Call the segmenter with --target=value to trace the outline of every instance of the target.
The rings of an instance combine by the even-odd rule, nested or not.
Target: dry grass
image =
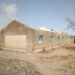
[[[63,47],[69,50],[75,50],[75,44],[69,44],[67,43],[63,45]]]
[[[9,59],[1,58],[0,56],[0,75],[42,75],[40,73],[34,65],[28,62],[22,60],[14,59]]]
[[[75,51],[67,48],[67,47],[71,46],[69,47],[75,46],[70,44],[68,45],[64,45],[64,47],[56,48],[58,49],[51,50],[51,52],[46,52],[42,53],[44,52],[38,53],[33,53],[18,51],[4,50],[0,51],[0,75],[42,75],[40,74],[45,75],[75,75],[75,70],[74,72],[75,68]]]

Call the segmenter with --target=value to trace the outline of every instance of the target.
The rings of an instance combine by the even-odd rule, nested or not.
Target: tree
[[[71,29],[75,31],[75,21],[74,21],[70,18],[68,17],[66,18],[68,23],[69,23],[67,27],[67,29]]]
[[[68,17],[66,18],[68,23],[69,23],[67,27],[67,29],[71,29],[71,30],[75,31],[75,21]],[[75,43],[75,35],[74,37],[74,45]]]

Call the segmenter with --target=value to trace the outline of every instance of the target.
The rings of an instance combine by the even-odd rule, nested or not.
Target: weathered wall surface
[[[62,33],[54,32],[46,31],[40,30],[36,29],[38,30],[34,30],[34,45],[35,45],[34,49],[45,48],[52,46],[61,45],[65,43],[68,39],[65,39],[70,36],[67,35]],[[46,38],[45,39],[43,43],[39,43],[39,36],[42,35]],[[50,40],[51,36],[54,36],[54,40]],[[60,36],[60,40],[58,40],[58,38],[56,37]],[[64,36],[64,40],[63,38]]]
[[[38,29],[34,31],[34,38],[35,42],[34,40],[35,48],[36,49],[41,48],[45,48],[53,45],[51,44],[56,42],[54,40],[52,41],[50,40],[50,36],[53,35],[54,35],[54,39],[56,39],[56,34],[53,34],[52,32],[40,30],[39,31]],[[43,43],[39,43],[39,36],[41,35],[45,36],[43,37],[45,38]]]
[[[8,44],[7,41],[11,41],[12,42],[12,40],[14,41],[13,39],[11,39],[11,36],[15,36],[18,35],[16,38],[14,37],[13,38],[17,39],[17,40],[15,41],[16,43],[14,43],[15,44],[17,43],[17,45],[13,45],[14,48],[22,48],[22,49],[32,49],[33,46],[33,29],[30,28],[28,27],[23,25],[23,24],[21,24],[15,21],[11,22],[8,26],[4,28],[4,29],[1,31],[1,33],[0,33],[0,38],[2,39],[0,41],[1,42],[1,47],[4,47],[4,48],[9,47],[12,43],[8,46],[7,44]],[[27,45],[23,48],[23,46],[19,44],[18,44],[18,42],[20,42],[22,45],[23,43]],[[10,37],[10,39],[6,40],[6,37],[9,36]],[[23,40],[24,38],[22,37],[21,36],[26,36],[25,40]],[[22,39],[20,41],[18,41],[18,39]],[[23,41],[25,41],[25,43]],[[20,36],[20,37],[19,36]],[[10,39],[11,39],[11,40]],[[22,41],[22,42],[21,41]]]
[[[3,48],[12,48],[19,49],[32,50],[36,49],[45,48],[52,46],[60,45],[64,43],[64,42],[68,40],[67,38],[71,39],[69,38],[70,36],[69,35],[56,32],[50,31],[46,31],[37,29],[33,29],[29,27],[27,27],[27,26],[16,21],[12,21],[9,25],[8,23],[8,26],[1,30],[0,35],[0,46]],[[39,36],[42,35],[44,36],[44,40],[42,44],[39,40]],[[54,40],[51,40],[51,36],[54,36]],[[58,36],[60,36],[60,40],[57,39]],[[61,38],[64,37],[64,39]]]
[[[10,35],[9,36],[5,36],[5,47],[8,48],[14,48],[25,49],[27,46],[26,35],[12,35],[14,36]]]

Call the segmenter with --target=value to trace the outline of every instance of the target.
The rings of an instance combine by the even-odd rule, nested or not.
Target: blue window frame
[[[60,40],[60,36],[59,37],[58,35],[57,40]]]
[[[39,38],[39,43],[43,43],[45,39],[46,38],[42,35],[40,35]]]
[[[54,40],[54,36],[51,36],[50,39],[52,42]]]

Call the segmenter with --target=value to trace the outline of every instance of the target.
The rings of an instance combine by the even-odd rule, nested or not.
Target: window
[[[39,38],[39,43],[42,44],[44,42],[45,38],[43,35],[40,35]]]
[[[64,37],[62,37],[62,40],[64,40]]]
[[[52,42],[54,40],[54,36],[51,36],[50,39]]]
[[[60,40],[60,36],[59,37],[58,35],[57,40]]]

